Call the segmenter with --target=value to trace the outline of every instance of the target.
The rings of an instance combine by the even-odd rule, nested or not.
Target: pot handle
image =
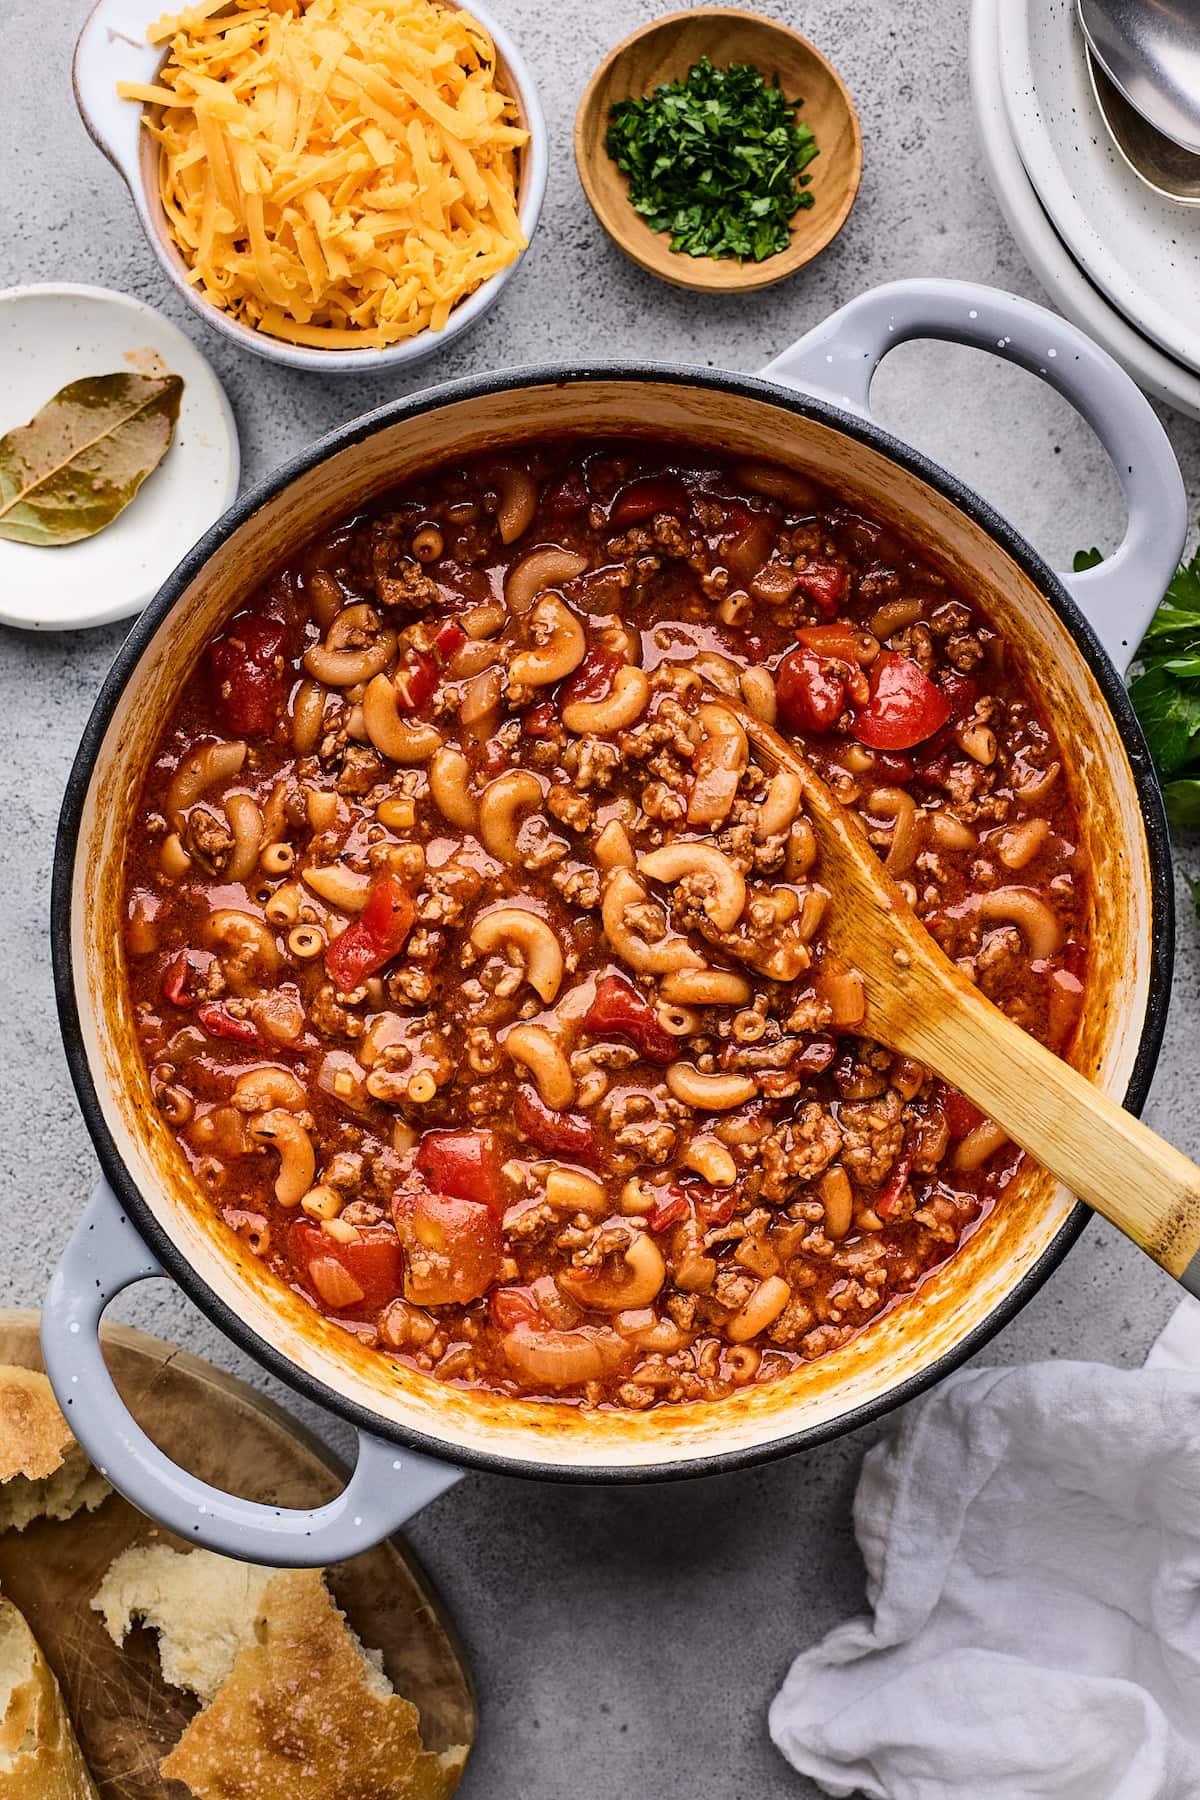
[[[989,351],[1038,375],[1069,400],[1095,432],[1119,474],[1129,515],[1124,539],[1113,555],[1091,570],[1057,572],[1121,674],[1125,674],[1179,560],[1187,533],[1186,491],[1172,447],[1149,402],[1117,362],[1077,328],[1043,306],[982,284],[929,278],[886,283],[852,300],[762,369],[763,375],[870,419],[870,387],[882,357],[902,342],[926,338],[950,341]]]
[[[128,1501],[181,1537],[224,1555],[271,1566],[324,1566],[350,1558],[378,1543],[463,1476],[462,1471],[361,1431],[355,1472],[341,1494],[319,1509],[299,1510],[254,1503],[220,1491],[173,1463],[138,1426],[121,1398],[104,1361],[99,1334],[100,1320],[111,1299],[135,1282],[164,1275],[108,1184],[101,1179],[54,1273],[42,1314],[41,1341],[46,1371],[73,1432],[97,1468]]]

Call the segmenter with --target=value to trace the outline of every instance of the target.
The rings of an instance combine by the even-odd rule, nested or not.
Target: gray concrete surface
[[[760,10],[795,20],[840,66],[859,105],[867,149],[862,195],[846,230],[815,266],[780,287],[740,300],[692,298],[644,276],[609,246],[582,199],[569,149],[574,108],[588,74],[609,45],[652,12],[634,0],[493,0],[527,51],[544,98],[554,147],[548,202],[534,247],[503,301],[476,332],[410,381],[296,376],[231,348],[178,305],[139,235],[122,184],[85,135],[72,106],[68,59],[89,0],[1,0],[0,13],[0,285],[59,278],[111,284],[159,306],[200,342],[223,378],[239,420],[247,479],[255,479],[316,434],[401,390],[484,367],[604,354],[685,359],[751,371],[848,297],[883,279],[923,273],[981,279],[1042,298],[993,203],[974,143],[966,76],[967,7],[959,0],[913,0],[901,9],[852,0],[813,0],[799,13],[780,0],[759,0]],[[710,1481],[618,1492],[469,1477],[413,1524],[410,1534],[456,1616],[478,1680],[484,1719],[463,1800],[794,1800],[816,1793],[778,1758],[766,1738],[764,1711],[791,1655],[861,1604],[862,1576],[848,1517],[865,1432],[802,1458]],[[0,860],[2,1083],[0,1090],[0,1301],[35,1306],[96,1169],[72,1096],[54,1019],[47,946],[48,872],[59,797],[79,733],[122,631],[117,626],[78,636],[4,635],[0,685],[7,832]],[[1032,380],[971,353],[912,346],[889,358],[875,389],[883,419],[958,469],[1057,560],[1092,542],[1110,549],[1121,533],[1120,494],[1095,441],[1066,406]],[[1070,1355],[1136,1364],[1174,1302],[1167,1281],[1104,1224],[1092,1226],[1063,1269],[986,1353],[1006,1362]],[[1194,1155],[1200,1151],[1197,929],[1182,876],[1197,860],[1180,847],[1180,947],[1171,1022],[1148,1117]],[[254,1380],[256,1372],[179,1295],[156,1284],[122,1309],[127,1316]],[[1163,413],[1194,495],[1200,484],[1200,426]],[[338,1445],[343,1433],[296,1408]]]

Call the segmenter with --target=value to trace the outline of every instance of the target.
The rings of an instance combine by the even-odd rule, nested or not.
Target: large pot
[[[241,500],[182,561],[122,647],[91,717],[66,791],[52,897],[54,970],[68,1061],[105,1176],[66,1252],[49,1291],[42,1330],[47,1369],[79,1439],[120,1490],[167,1526],[215,1549],[272,1563],[329,1562],[383,1536],[467,1466],[553,1479],[625,1482],[725,1470],[823,1442],[908,1400],[976,1350],[1029,1299],[1078,1236],[1088,1215],[1055,1181],[1030,1165],[960,1251],[890,1316],[820,1362],[719,1403],[680,1405],[643,1414],[601,1413],[456,1390],[366,1351],[277,1283],[212,1213],[155,1108],[134,1037],[119,948],[123,844],[145,766],[183,677],[227,615],[296,545],[370,496],[429,463],[502,442],[571,431],[672,435],[796,464],[933,549],[1019,648],[1074,762],[1082,831],[1093,868],[1094,960],[1076,1062],[1134,1110],[1144,1101],[1161,1038],[1171,970],[1173,930],[1168,839],[1149,757],[1120,678],[1180,553],[1187,525],[1182,481],[1165,435],[1134,383],[1083,335],[1046,310],[988,289],[947,282],[901,282],[859,298],[753,378],[682,368],[623,364],[478,376],[396,402],[331,434]],[[103,1366],[96,1333],[106,1304],[127,1284],[164,1272],[264,1367],[360,1429],[357,1473],[341,1498],[316,1514],[277,1512],[210,1491],[170,1464],[128,1417]],[[951,339],[988,349],[1041,375],[1076,404],[1115,460],[1129,504],[1128,534],[1110,561],[1084,574],[1056,574],[1007,523],[959,482],[870,422],[870,377],[889,347],[917,336]]]

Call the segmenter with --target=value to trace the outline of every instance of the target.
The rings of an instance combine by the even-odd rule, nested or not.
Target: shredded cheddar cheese
[[[208,299],[254,328],[295,343],[330,349],[378,348],[445,325],[454,306],[515,258],[525,243],[516,208],[517,155],[529,135],[517,125],[514,101],[495,85],[495,49],[488,35],[470,15],[430,0],[236,0],[201,0],[149,28],[148,39],[171,47],[156,84],[120,82],[118,94],[145,107],[144,123],[160,145],[159,182],[163,206],[192,281]]]

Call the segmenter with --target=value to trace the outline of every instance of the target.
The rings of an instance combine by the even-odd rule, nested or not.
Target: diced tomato
[[[438,1131],[427,1133],[422,1137],[416,1153],[416,1167],[435,1192],[483,1203],[499,1214],[503,1211],[501,1153],[495,1134],[489,1129],[462,1132]]]
[[[234,619],[226,633],[211,644],[209,655],[218,713],[225,728],[239,737],[268,736],[282,716],[286,693],[288,629],[283,621],[250,611]]]
[[[361,916],[328,946],[325,953],[326,968],[341,992],[349,993],[393,958],[402,948],[415,921],[415,909],[412,898],[404,884],[393,872],[376,877]]]
[[[722,516],[715,535],[718,541],[739,538],[753,522],[765,519],[769,520],[769,515],[754,510],[742,500],[722,499],[719,503],[722,508]]]
[[[870,671],[870,699],[854,715],[852,725],[854,736],[869,747],[891,751],[908,749],[928,739],[948,721],[951,709],[949,700],[914,661],[895,652],[882,651]]]
[[[440,667],[445,668],[452,659],[468,640],[466,631],[454,620],[447,620],[439,628],[433,640],[433,654]]]
[[[415,712],[428,702],[437,688],[439,677],[438,665],[433,655],[421,654],[397,669],[393,679],[399,711]]]
[[[431,652],[416,654],[398,669],[393,679],[400,711],[415,712],[426,704],[437,688],[441,673],[467,641],[467,634],[455,620],[447,620],[439,628],[434,638]]]
[[[963,1139],[984,1122],[984,1113],[955,1088],[945,1086],[940,1096],[941,1106],[951,1137],[957,1140]]]
[[[903,783],[911,780],[915,774],[913,759],[900,753],[881,752],[877,754],[873,772],[891,783]]]
[[[939,687],[949,704],[949,718],[956,722],[964,721],[973,710],[980,696],[979,684],[973,677],[950,668],[939,675]]]
[[[842,713],[845,701],[845,682],[825,667],[820,657],[808,647],[801,645],[784,657],[776,673],[776,687],[779,709],[785,723],[792,730],[824,733],[832,730]]]
[[[611,691],[616,673],[623,665],[625,659],[617,652],[593,645],[588,650],[583,661],[562,686],[559,696],[560,704],[570,704],[581,701],[592,701],[604,698]]]
[[[557,723],[556,708],[552,702],[544,702],[527,710],[522,716],[522,730],[526,735],[536,738],[544,738],[554,735]]]
[[[729,1223],[738,1203],[738,1189],[731,1189],[718,1193],[710,1193],[702,1200],[697,1203],[697,1215],[706,1230],[717,1229]]]
[[[523,1085],[516,1092],[514,1103],[514,1116],[518,1129],[537,1148],[591,1166],[599,1160],[599,1148],[592,1125],[579,1114],[551,1111],[531,1087]]]
[[[546,1323],[535,1299],[528,1289],[513,1287],[499,1287],[493,1289],[489,1297],[489,1313],[492,1324],[500,1331],[510,1331],[521,1325],[536,1327]]]
[[[346,1242],[334,1239],[315,1224],[300,1221],[290,1227],[289,1248],[293,1263],[309,1287],[334,1311],[362,1307],[375,1311],[400,1294],[404,1271],[403,1251],[395,1234],[387,1228],[365,1229],[356,1239]]]
[[[882,1218],[888,1218],[901,1196],[908,1181],[914,1157],[914,1149],[905,1147],[897,1161],[887,1181],[877,1195],[874,1205],[875,1212]]]
[[[230,1013],[227,1007],[219,1003],[207,1003],[197,1010],[197,1022],[210,1036],[248,1045],[261,1046],[263,1041],[255,1024],[249,1019],[238,1017]]]
[[[190,950],[182,950],[170,961],[161,978],[161,990],[163,997],[169,1004],[181,1008],[189,1008],[195,1004],[195,997],[190,990],[191,975],[197,970]]]
[[[690,1209],[688,1201],[678,1189],[668,1187],[664,1192],[664,1197],[658,1201],[648,1217],[649,1230],[653,1233],[661,1233],[688,1216]]]
[[[499,1220],[489,1206],[461,1197],[408,1190],[393,1197],[393,1218],[406,1254],[403,1296],[415,1304],[436,1306],[467,1303],[482,1296],[499,1278],[503,1255],[503,1238]]]
[[[689,516],[690,502],[682,481],[670,475],[658,475],[636,479],[619,490],[610,507],[608,521],[611,526],[622,527],[642,522],[658,514],[670,514],[681,520]]]
[[[822,656],[853,664],[870,661],[873,652],[874,641],[866,632],[844,624],[826,624],[801,628],[797,634],[799,642]]]
[[[590,496],[581,471],[571,470],[546,488],[541,497],[541,509],[546,516],[556,519],[563,519],[575,516],[586,510],[590,503]]]
[[[831,619],[835,617],[848,591],[849,581],[847,570],[840,564],[816,560],[797,570],[800,589],[824,617]]]
[[[665,1064],[674,1060],[679,1052],[676,1040],[664,1029],[647,1001],[629,982],[619,975],[605,975],[597,983],[594,998],[582,1021],[585,1030],[599,1036],[618,1035],[631,1041],[644,1059],[652,1063]]]

